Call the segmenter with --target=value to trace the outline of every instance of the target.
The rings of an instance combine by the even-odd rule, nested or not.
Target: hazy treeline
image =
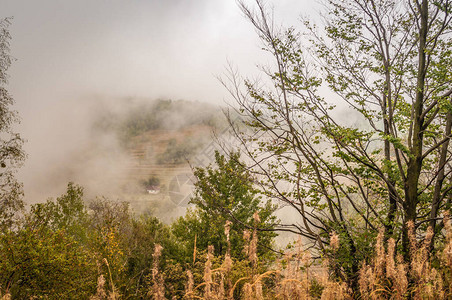
[[[122,144],[126,145],[134,137],[146,132],[153,130],[178,130],[198,125],[203,125],[215,128],[227,125],[221,112],[217,107],[203,103],[183,100],[155,100],[151,101],[142,99],[130,99],[121,101],[124,105],[120,111],[115,111],[106,109],[106,111],[100,111],[93,124],[93,130],[109,131],[117,133]]]

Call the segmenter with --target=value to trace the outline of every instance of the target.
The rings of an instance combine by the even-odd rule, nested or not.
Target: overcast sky
[[[82,142],[87,129],[83,121],[90,100],[93,95],[114,99],[125,97],[163,98],[195,100],[221,104],[229,99],[227,93],[215,77],[223,72],[228,60],[235,64],[243,74],[252,74],[256,63],[263,63],[266,58],[253,28],[244,18],[238,8],[235,0],[0,0],[0,18],[10,16],[14,17],[10,30],[12,36],[11,53],[16,60],[10,70],[9,90],[13,95],[22,120],[19,130],[27,140],[26,149],[29,156],[24,173],[37,175],[47,165],[57,164],[56,157],[63,156],[78,143]],[[277,21],[289,25],[297,24],[300,14],[310,14],[314,0],[274,0],[273,4]],[[27,189],[27,176],[24,180]]]
[[[258,41],[253,29],[242,16],[234,0],[72,0],[0,0],[0,11],[3,16],[13,16],[12,35],[12,54],[17,60],[11,70],[11,90],[15,96],[18,106],[22,109],[39,103],[45,106],[46,99],[60,98],[91,93],[113,96],[134,96],[178,98],[215,102],[227,95],[214,76],[222,72],[228,58],[243,70],[249,70],[258,60],[260,54]],[[294,22],[310,1],[290,0],[279,0],[275,2],[276,13],[285,23]]]

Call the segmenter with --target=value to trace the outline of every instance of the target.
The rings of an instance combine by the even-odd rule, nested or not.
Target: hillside
[[[112,132],[117,136],[121,149],[129,159],[122,172],[118,173],[116,181],[120,187],[118,197],[122,200],[128,201],[135,212],[142,212],[151,211],[167,221],[174,217],[184,213],[187,199],[183,199],[175,193],[188,194],[190,191],[190,183],[191,165],[197,165],[196,155],[213,142],[212,137],[212,132],[225,126],[224,116],[219,108],[203,103],[179,100],[177,101],[165,100],[142,101],[130,101],[124,111],[105,111],[93,122],[93,131],[105,133]],[[181,192],[180,187],[185,183],[185,190]],[[184,182],[180,182],[182,177]]]

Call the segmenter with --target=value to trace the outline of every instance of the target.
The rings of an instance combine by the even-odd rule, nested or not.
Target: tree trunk
[[[403,206],[405,219],[403,231],[402,242],[404,257],[406,261],[410,260],[408,231],[406,222],[416,222],[416,211],[418,200],[418,185],[422,164],[423,138],[423,125],[424,121],[421,116],[423,111],[424,94],[426,71],[426,44],[428,28],[428,0],[423,0],[420,9],[420,29],[418,54],[419,62],[417,76],[417,86],[416,97],[413,104],[412,146],[410,150],[410,156],[408,164],[407,173],[405,184],[405,201]]]
[[[441,190],[445,177],[445,170],[447,161],[447,157],[449,144],[449,140],[446,141],[441,147],[438,164],[439,168],[435,185],[432,202],[429,225],[433,230],[435,235],[437,231],[435,227],[436,227],[436,220],[441,202]],[[451,132],[452,122],[452,113],[448,112],[446,120],[445,132],[444,137],[450,136]],[[430,243],[430,248],[433,248],[434,238],[433,237]]]

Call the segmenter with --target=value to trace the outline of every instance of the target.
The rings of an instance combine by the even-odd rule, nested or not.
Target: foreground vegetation
[[[445,238],[433,252],[429,245],[434,231],[430,229],[422,242],[415,237],[413,223],[409,224],[412,259],[407,263],[396,250],[396,241],[392,238],[385,240],[384,228],[380,229],[367,261],[361,261],[357,275],[358,286],[356,290],[346,279],[344,266],[339,264],[348,244],[332,231],[329,237],[330,244],[320,258],[312,259],[318,252],[306,249],[301,239],[282,250],[275,251],[273,227],[278,223],[272,215],[274,208],[269,201],[265,206],[250,186],[252,179],[249,172],[238,165],[239,154],[232,154],[228,160],[217,152],[215,166],[197,169],[196,193],[192,201],[196,205],[185,215],[167,226],[151,215],[134,216],[129,210],[127,203],[110,201],[103,198],[85,201],[82,187],[70,183],[65,194],[56,199],[32,206],[29,212],[14,221],[14,226],[2,231],[0,237],[0,287],[4,297],[15,299],[45,298],[50,299],[358,299],[448,299],[452,294],[452,226],[449,216],[445,215]],[[232,210],[239,219],[232,219],[221,210],[223,206]],[[216,194],[216,202],[209,197]]]
[[[405,263],[400,256],[395,256],[395,240],[389,239],[385,244],[383,228],[379,233],[371,261],[362,262],[358,277],[359,283],[359,294],[355,293],[341,278],[332,259],[339,254],[341,239],[333,232],[331,236],[330,259],[324,257],[322,265],[311,258],[311,252],[303,250],[303,244],[300,240],[281,255],[267,253],[259,241],[257,228],[261,221],[257,212],[253,217],[254,229],[234,231],[235,235],[242,233],[241,243],[243,248],[240,255],[231,255],[231,249],[239,245],[231,239],[232,222],[226,221],[221,237],[227,244],[223,255],[212,246],[199,249],[196,235],[193,241],[188,234],[183,241],[178,232],[181,220],[170,226],[160,223],[155,217],[149,216],[132,217],[125,203],[113,203],[101,198],[92,202],[88,208],[84,206],[82,189],[69,183],[67,193],[56,200],[34,206],[14,230],[3,232],[0,241],[0,275],[4,297],[16,299],[42,298],[53,299],[351,299],[355,298],[370,299],[447,299],[451,296],[452,248],[452,225],[448,216],[445,221],[447,237],[442,250],[435,254],[429,251],[428,239],[422,243],[417,242],[412,228],[410,232],[412,250],[415,254],[411,262]],[[193,244],[193,249],[185,248]]]

